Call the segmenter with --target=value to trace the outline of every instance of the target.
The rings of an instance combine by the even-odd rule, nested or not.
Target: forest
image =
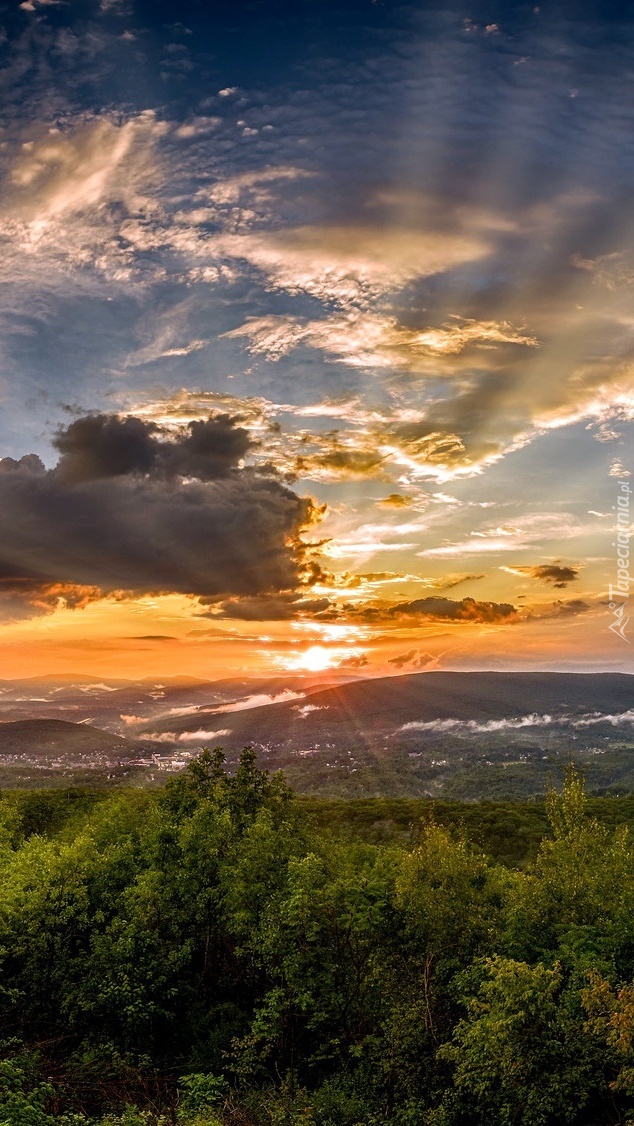
[[[583,777],[571,764],[562,785],[535,803],[336,802],[296,797],[281,775],[260,770],[249,747],[231,776],[220,750],[206,751],[161,790],[3,792],[0,796],[0,1123],[12,1126],[316,1126],[555,1126],[634,1122],[634,840],[627,822],[634,818],[633,799],[586,797]]]

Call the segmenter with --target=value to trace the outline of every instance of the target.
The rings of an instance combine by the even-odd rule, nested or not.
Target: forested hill
[[[405,723],[451,720],[484,722],[532,715],[583,716],[588,714],[617,715],[634,708],[634,675],[603,673],[580,674],[572,673],[431,672],[372,679],[368,678],[310,693],[310,709],[304,709],[297,701],[277,703],[233,715],[231,721],[236,737],[258,730],[262,741],[278,732],[278,742],[292,743],[295,733],[305,742],[308,733],[324,728],[335,734],[336,728],[349,724],[351,731],[369,740],[394,733]],[[162,730],[194,730],[197,718],[191,716],[161,723]],[[318,710],[329,715],[317,715]]]
[[[13,1126],[409,1126],[600,1126],[633,1120],[634,1103],[634,842],[626,831],[591,818],[580,778],[570,771],[562,794],[551,792],[539,815],[545,836],[524,868],[501,865],[460,831],[429,816],[417,820],[406,835],[372,843],[346,831],[295,798],[282,780],[260,771],[247,750],[233,776],[226,775],[221,754],[206,753],[158,793],[127,791],[110,796],[11,794],[0,797],[0,1021],[0,1121]]]
[[[312,793],[354,796],[412,796],[428,794],[459,798],[518,797],[543,794],[549,780],[571,753],[584,765],[592,789],[634,790],[634,676],[621,674],[434,672],[358,681],[311,694],[306,699],[275,703],[239,712],[219,712],[206,720],[199,714],[160,719],[146,728],[146,735],[192,737],[197,730],[208,728],[207,744],[219,743],[233,760],[244,745],[253,745],[269,769],[283,768],[296,788]]]
[[[140,784],[161,784],[168,772],[176,771],[205,747],[221,745],[233,767],[244,745],[254,746],[261,764],[272,770],[283,769],[293,786],[304,793],[354,797],[407,797],[442,796],[450,799],[515,798],[543,795],[552,777],[558,777],[570,754],[583,766],[591,791],[634,792],[634,676],[619,674],[432,672],[340,683],[320,690],[311,678],[208,683],[177,680],[166,684],[127,685],[66,683],[64,689],[39,690],[31,704],[23,688],[4,688],[0,706],[0,786],[26,786],[102,780],[105,785],[133,775]],[[44,743],[52,731],[51,748]]]
[[[21,756],[26,754],[42,757],[46,756],[64,763],[71,757],[88,758],[92,760],[100,756],[126,759],[138,754],[138,750],[133,743],[119,736],[114,736],[89,725],[53,719],[47,720],[36,719],[3,722],[0,729],[0,750],[3,756]]]

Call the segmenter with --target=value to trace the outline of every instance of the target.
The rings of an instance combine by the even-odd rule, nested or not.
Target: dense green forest
[[[169,1126],[291,1126],[485,1126],[596,1125],[634,1121],[634,843],[626,822],[634,820],[634,799],[586,799],[582,778],[570,768],[561,794],[552,790],[544,802],[460,804],[417,801],[322,801],[295,797],[282,778],[261,772],[248,749],[231,777],[219,752],[206,752],[161,791],[3,793],[1,797],[0,1000],[0,1122],[16,1126]]]

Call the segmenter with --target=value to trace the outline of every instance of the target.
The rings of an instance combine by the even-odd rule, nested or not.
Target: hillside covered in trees
[[[0,1121],[15,1126],[158,1126],[169,1123],[202,1126],[379,1126],[532,1126],[619,1123],[634,1120],[634,839],[618,821],[632,817],[631,802],[613,797],[587,803],[581,777],[570,769],[562,794],[550,792],[545,804],[465,806],[427,803],[325,803],[295,797],[282,778],[261,772],[247,749],[233,778],[226,773],[221,752],[206,752],[160,792],[5,794],[1,797],[0,996]]]

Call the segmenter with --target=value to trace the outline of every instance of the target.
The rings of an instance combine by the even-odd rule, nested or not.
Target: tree
[[[484,977],[477,996],[465,996],[468,1017],[457,1024],[452,1040],[441,1048],[438,1057],[454,1064],[453,1088],[442,1098],[440,1112],[429,1121],[480,1126],[546,1126],[578,1122],[580,1113],[602,1085],[601,1056],[597,1038],[588,1035],[578,991],[570,987],[562,967],[533,966],[497,956],[484,961]]]

